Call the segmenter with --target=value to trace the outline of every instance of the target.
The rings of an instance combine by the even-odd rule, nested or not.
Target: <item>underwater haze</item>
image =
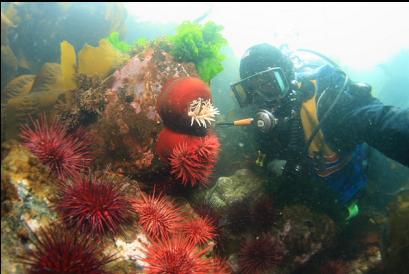
[[[107,2],[1,2],[1,273],[163,273],[182,274],[207,273],[274,274],[409,273],[409,38],[409,3],[329,3],[125,2],[121,3]]]
[[[130,3],[125,5],[129,8],[129,13],[134,15],[142,21],[158,25],[161,30],[186,20],[194,20],[202,17],[203,21],[212,20],[224,26],[223,32],[237,60],[241,57],[246,49],[253,45],[266,42],[275,45],[287,44],[291,49],[304,48],[312,49],[329,56],[355,77],[358,76],[363,80],[372,84],[375,92],[380,92],[390,77],[387,73],[390,69],[404,78],[408,71],[408,57],[409,41],[405,35],[409,30],[409,23],[406,15],[409,8],[408,3],[256,3],[239,3],[235,5],[233,11],[230,3],[163,3],[159,4],[151,3]],[[402,82],[403,87],[396,89],[407,90],[407,83]],[[400,100],[404,104],[407,108],[409,100]],[[404,91],[395,97],[407,96]]]

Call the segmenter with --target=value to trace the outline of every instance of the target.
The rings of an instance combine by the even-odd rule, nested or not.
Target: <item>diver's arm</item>
[[[327,126],[327,130],[332,135],[332,139],[339,144],[347,144],[354,145],[365,142],[391,158],[401,163],[406,166],[409,166],[409,109],[403,109],[396,107],[385,105],[375,98],[370,95],[370,91],[364,91],[357,89],[346,93],[344,97],[336,108]]]
[[[383,105],[379,100],[374,100],[371,104],[349,111],[340,121],[340,123],[345,125],[345,133],[348,132],[355,137],[357,141],[362,140],[383,153],[387,156],[401,163],[406,166],[409,166],[409,109],[401,109],[396,107]]]

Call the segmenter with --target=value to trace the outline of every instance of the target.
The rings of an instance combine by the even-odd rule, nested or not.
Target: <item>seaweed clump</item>
[[[111,44],[113,47],[121,51],[122,52],[127,52],[131,51],[132,47],[131,45],[124,41],[120,39],[120,35],[119,32],[112,32],[107,38],[107,39]]]
[[[139,38],[132,44],[130,44],[120,38],[119,32],[113,32],[105,39],[110,43],[112,47],[123,53],[139,53],[150,47],[159,49],[168,52],[179,62],[193,62],[200,76],[205,82],[210,83],[211,79],[223,70],[222,62],[226,57],[221,53],[221,49],[227,45],[227,41],[221,34],[223,27],[212,22],[208,22],[203,25],[189,21],[185,21],[178,27],[175,35],[161,37],[151,42],[145,38]]]
[[[121,40],[119,32],[112,32],[106,39],[114,48],[122,52],[123,53],[130,53],[133,55],[141,52],[151,45],[152,44],[148,39],[144,38],[140,38],[136,40],[133,44],[129,44],[129,43],[123,40]]]
[[[211,79],[224,69],[221,63],[226,57],[220,52],[223,46],[227,45],[227,41],[220,32],[222,31],[223,27],[212,22],[208,22],[203,27],[199,24],[187,21],[181,24],[177,29],[176,35],[169,37],[172,44],[171,53],[178,61],[187,62],[192,62],[195,64],[201,78],[205,81],[209,83]]]

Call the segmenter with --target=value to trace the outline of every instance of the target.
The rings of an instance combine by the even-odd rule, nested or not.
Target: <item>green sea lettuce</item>
[[[120,35],[119,32],[112,32],[107,38],[107,39],[111,44],[112,46],[122,52],[128,52],[132,50],[132,46],[126,42],[120,39]]]
[[[211,79],[224,69],[221,62],[226,58],[221,52],[222,47],[227,46],[227,41],[221,34],[223,27],[212,22],[208,22],[203,26],[199,24],[186,21],[179,26],[175,35],[170,37],[170,39],[172,46],[171,54],[179,61],[188,62],[192,62],[195,64],[201,78],[205,81],[209,83]]]

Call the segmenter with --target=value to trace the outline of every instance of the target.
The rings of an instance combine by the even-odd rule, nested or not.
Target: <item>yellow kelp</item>
[[[112,45],[105,39],[101,39],[98,47],[93,47],[87,44],[82,48],[78,55],[78,73],[84,74],[88,76],[96,76],[105,77],[110,72],[114,69],[118,67],[126,61],[129,57],[128,55],[124,54],[112,47]]]
[[[76,88],[76,84],[74,78],[76,71],[76,55],[74,47],[68,42],[67,41],[63,41],[60,45],[61,53],[61,83],[63,88],[68,89],[72,89]]]
[[[15,78],[7,84],[7,85],[4,89],[4,93],[6,101],[7,100],[13,97],[24,95],[29,93],[31,90],[36,76],[34,75],[22,75]]]

